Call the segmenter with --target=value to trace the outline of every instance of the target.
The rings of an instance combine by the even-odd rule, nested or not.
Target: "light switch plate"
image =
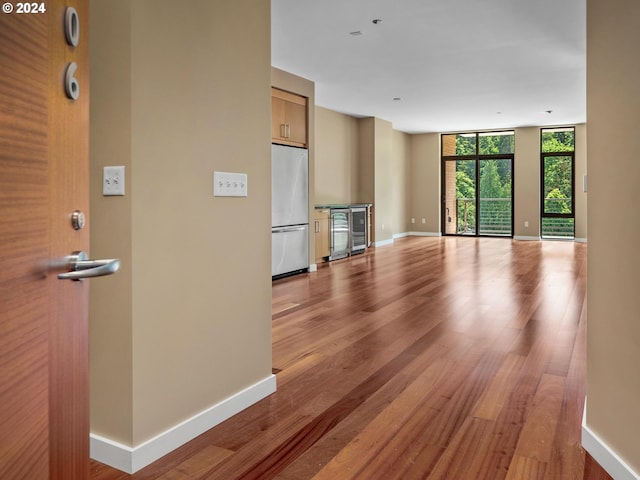
[[[248,195],[247,182],[247,174],[243,173],[214,172],[213,179],[213,196],[245,197]]]
[[[106,166],[103,170],[103,196],[125,196],[125,166]]]

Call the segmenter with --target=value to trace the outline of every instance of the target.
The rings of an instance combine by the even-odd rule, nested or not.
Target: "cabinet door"
[[[321,254],[323,258],[330,256],[330,218],[328,215],[326,218],[320,221],[320,230],[319,235],[321,239]]]
[[[307,98],[277,89],[272,88],[272,142],[286,145],[306,147],[307,142]]]
[[[287,140],[296,144],[305,146],[307,142],[307,109],[306,104],[303,104],[291,102],[286,102],[285,118],[288,126],[287,131],[288,136]]]
[[[272,96],[271,106],[272,110],[272,141],[277,142],[275,141],[285,140],[286,136],[286,112],[285,114],[286,106],[286,101],[278,97]]]
[[[330,256],[330,215],[329,210],[316,210],[314,222],[315,240],[315,254],[316,262],[322,262],[324,258]]]

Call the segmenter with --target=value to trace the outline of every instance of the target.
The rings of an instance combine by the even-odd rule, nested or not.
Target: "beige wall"
[[[91,331],[91,431],[132,447],[271,375],[270,183],[270,2],[250,0],[193,1],[185,4],[166,0],[139,0],[131,2],[92,0],[91,39],[92,106],[91,115],[92,256],[119,256],[124,268],[114,278],[92,284],[90,321]],[[249,191],[247,198],[212,197],[212,171],[247,172]],[[102,197],[99,185],[103,165],[126,165],[126,197]]]
[[[411,174],[410,185],[410,197],[409,216],[416,219],[416,223],[410,225],[410,231],[433,234],[440,234],[440,202],[439,204],[441,186],[440,173],[440,135],[436,133],[416,134],[410,136],[410,170]],[[424,217],[425,223],[421,223]]]
[[[355,202],[374,203],[374,229],[372,237],[376,243],[392,240],[394,234],[406,232],[406,220],[408,212],[408,178],[410,165],[409,158],[409,142],[407,134],[393,131],[391,123],[375,117],[358,119],[358,190]]]
[[[637,237],[640,233],[640,216],[634,214],[633,206],[637,204],[638,188],[640,176],[640,137],[634,133],[640,126],[640,65],[629,53],[640,48],[638,29],[640,22],[640,11],[636,0],[587,1],[587,133],[589,182],[588,319],[587,410],[586,425],[636,472],[640,472],[640,457],[638,449],[638,432],[640,428],[640,410],[638,404],[640,385],[638,370],[640,363],[640,296],[638,292],[638,273],[640,269],[640,250],[637,245]]]
[[[575,211],[575,239],[578,241],[587,241],[587,224],[588,220],[587,205],[587,194],[584,190],[583,178],[587,173],[587,124],[578,124],[575,130]]]
[[[321,107],[316,107],[316,151],[315,174],[315,204],[326,204],[353,203],[358,196],[358,122],[356,118],[329,110]]]
[[[94,431],[120,442],[131,444],[133,428],[133,366],[132,305],[133,301],[132,238],[132,196],[116,197],[102,197],[102,167],[109,165],[125,165],[126,189],[130,194],[133,182],[131,147],[132,143],[131,116],[131,6],[129,2],[91,1],[91,42],[90,51],[91,73],[90,132],[90,192],[91,256],[97,258],[120,257],[121,267],[117,274],[92,283],[90,291],[90,364],[91,424]]]
[[[358,120],[358,183],[358,187],[356,197],[356,202],[370,203],[374,203],[375,197],[375,117],[362,118]]]
[[[393,234],[404,234],[411,230],[409,209],[410,201],[410,168],[411,170],[410,145],[411,135],[396,130],[392,130],[391,135],[390,183],[391,197],[391,206],[392,210],[390,227]]]
[[[374,190],[375,194],[373,202],[375,206],[375,242],[382,242],[392,239],[393,232],[392,227],[395,220],[395,213],[393,208],[392,157],[392,124],[384,120],[378,118],[374,118]]]
[[[540,150],[541,140],[539,127],[515,128],[514,179],[513,183],[514,193],[514,236],[529,239],[537,239],[540,235],[540,173],[541,163]],[[528,227],[523,226],[528,221]]]

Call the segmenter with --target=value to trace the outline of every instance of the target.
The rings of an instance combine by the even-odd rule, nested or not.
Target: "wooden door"
[[[18,4],[11,2],[15,12],[0,14],[0,404],[0,479],[83,479],[88,477],[89,454],[88,377],[88,281],[57,280],[56,262],[76,250],[88,250],[88,227],[77,231],[72,228],[71,215],[75,209],[88,213],[88,116],[89,112],[88,43],[88,0],[50,0],[42,4],[47,12],[17,13]],[[69,99],[65,91],[65,73],[70,62],[78,64],[74,77],[79,87],[78,100]],[[78,11],[72,31],[79,34],[76,47],[65,38],[65,9],[69,5]]]

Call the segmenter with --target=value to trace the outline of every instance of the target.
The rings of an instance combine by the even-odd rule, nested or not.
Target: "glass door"
[[[450,160],[445,162],[445,233],[456,235],[476,235],[476,160]]]
[[[441,138],[442,164],[442,230],[445,235],[486,236],[504,236],[511,237],[513,233],[513,169],[515,138],[513,131],[498,131],[451,134],[443,134]]]
[[[492,159],[490,160],[478,160],[479,166],[479,201],[478,230],[480,235],[505,236],[512,236],[513,219],[512,184],[512,159]]]

